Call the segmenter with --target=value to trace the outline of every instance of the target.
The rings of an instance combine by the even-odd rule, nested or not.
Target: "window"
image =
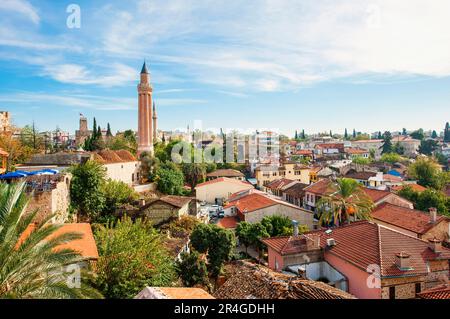
[[[421,292],[421,283],[416,283],[415,286],[415,290],[416,294]]]
[[[396,299],[395,296],[395,286],[391,286],[393,287],[389,287],[389,299]]]

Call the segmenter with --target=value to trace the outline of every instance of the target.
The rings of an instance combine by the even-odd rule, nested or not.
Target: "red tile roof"
[[[306,154],[306,156],[314,154],[313,153],[313,151],[311,150],[298,150],[294,152],[294,155],[301,155],[305,156]]]
[[[280,189],[285,186],[294,182],[294,180],[283,178],[272,181],[264,187],[271,189]]]
[[[168,195],[163,197],[162,197],[158,200],[167,203],[173,206],[181,208],[187,204],[189,204],[195,198],[183,196],[169,195]]]
[[[236,218],[237,217],[229,216],[227,217],[221,218],[217,224],[217,226],[222,228],[229,229],[234,229],[237,227],[238,221]]]
[[[367,221],[362,221],[339,227],[332,229],[332,233],[327,233],[323,230],[319,231],[310,232],[304,235],[312,235],[319,236],[320,240],[320,247],[328,253],[332,254],[344,260],[365,271],[369,265],[374,264],[381,266],[381,277],[420,275],[427,274],[427,261],[437,259],[450,259],[450,249],[442,248],[442,252],[439,254],[434,253],[429,247],[428,243],[424,241]],[[280,253],[287,244],[291,237],[280,237],[276,238],[264,239],[263,242],[269,247]],[[396,254],[404,252],[410,255],[411,270],[400,270],[395,263]],[[289,251],[289,254],[296,254],[304,252],[304,246],[298,244],[295,249]],[[337,244],[332,247],[326,247],[326,242],[328,238],[333,238]]]
[[[328,179],[323,179],[305,188],[305,192],[308,192],[313,193],[318,195],[322,195],[326,194],[329,190],[329,185],[330,187],[331,181]]]
[[[97,248],[96,244],[91,227],[90,223],[71,223],[67,224],[64,224],[48,237],[45,240],[49,240],[56,237],[66,233],[77,233],[82,235],[82,239],[73,240],[67,243],[60,245],[55,248],[56,250],[67,249],[71,249],[81,254],[82,257],[89,259],[98,259],[99,257]],[[20,236],[16,247],[20,246],[32,232],[34,232],[36,228],[36,224],[32,223],[25,230]]]
[[[388,191],[379,190],[367,188],[363,188],[364,192],[369,196],[374,203],[376,203],[392,193]]]
[[[231,169],[219,169],[217,170],[216,170],[207,174],[207,177],[244,177],[245,175],[241,172],[237,170]]]
[[[225,208],[233,207],[233,206],[237,208],[241,213],[245,213],[272,206],[277,204],[277,202],[267,196],[257,193],[253,193],[235,200],[229,202]]]
[[[344,144],[342,143],[323,143],[319,144],[316,144],[316,148],[333,149],[345,150],[344,149]]]
[[[247,186],[252,186],[249,182],[237,180],[232,178],[222,177],[215,179],[198,184],[197,185],[195,188],[203,187],[209,185],[224,182],[228,182],[240,185]]]
[[[383,179],[385,182],[398,183],[402,182],[404,180],[401,177],[389,174],[383,174]]]
[[[422,292],[416,295],[420,299],[450,299],[450,284],[448,283],[446,284],[440,285],[430,289],[422,291]]]
[[[348,178],[360,180],[368,180],[372,177],[374,177],[378,174],[374,172],[350,172],[345,175],[346,178]]]
[[[356,154],[354,155],[362,154],[366,154],[370,152],[367,150],[360,149],[356,148],[347,148],[346,147],[345,152],[349,154]]]
[[[392,191],[398,192],[399,191],[406,187],[412,187],[410,188],[417,192],[422,192],[426,190],[427,188],[417,184],[404,184],[402,185],[398,185],[391,187]]]
[[[438,216],[436,223],[430,223],[430,215],[426,213],[421,211],[398,206],[387,203],[383,203],[372,211],[372,217],[377,220],[411,231],[418,234],[424,234],[436,225],[447,218],[443,216]]]

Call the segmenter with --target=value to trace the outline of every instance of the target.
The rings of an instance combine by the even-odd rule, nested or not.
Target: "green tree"
[[[301,136],[302,140],[305,140],[306,138],[305,131],[306,130],[302,129],[302,135]]]
[[[186,180],[186,181],[193,189],[200,182],[202,182],[206,177],[206,165],[203,163],[185,163],[183,164],[182,165],[182,171]]]
[[[180,169],[172,162],[168,162],[161,165],[156,171],[154,180],[157,184],[157,188],[160,192],[171,195],[182,195],[183,193],[184,180],[184,176]]]
[[[176,265],[177,272],[180,277],[182,281],[184,286],[188,287],[192,287],[198,285],[209,286],[208,273],[207,267],[205,261],[201,258],[201,254],[196,251],[193,251],[189,253],[183,253],[181,256],[181,261],[178,261]]]
[[[421,143],[419,147],[419,152],[422,154],[431,156],[438,148],[438,142],[434,140],[430,139],[428,140],[422,140]]]
[[[398,142],[396,142],[393,147],[393,152],[399,154],[399,155],[403,155],[404,153],[404,147]]]
[[[25,213],[29,198],[24,193],[25,183],[15,184],[1,184],[0,185],[0,298],[29,299],[52,299],[101,298],[100,294],[87,283],[90,275],[87,271],[82,273],[81,288],[72,288],[67,285],[74,272],[66,271],[68,266],[86,261],[77,251],[66,248],[58,248],[62,245],[82,237],[80,233],[66,233],[59,235],[54,234],[62,226],[48,223],[53,216],[51,216],[37,224],[33,223],[37,215],[37,211],[30,214]],[[33,229],[26,237],[22,237],[26,229]]]
[[[345,140],[348,140],[348,133],[347,128],[345,128],[344,137]]]
[[[450,129],[449,122],[447,122],[445,126],[444,133],[444,141],[445,143],[449,143],[450,141]]]
[[[170,286],[176,281],[176,272],[174,262],[163,245],[161,235],[148,223],[139,219],[134,222],[127,216],[115,224],[109,223],[105,226],[96,225],[95,236],[99,253],[99,259],[96,266],[97,275],[95,284],[105,297],[116,299],[132,298],[146,286]]]
[[[199,224],[192,233],[190,238],[192,247],[201,254],[206,254],[208,261],[208,272],[213,278],[217,278],[221,273],[224,262],[228,261],[232,258],[234,246],[236,245],[233,231],[226,230],[212,224],[207,225],[203,224]]]
[[[417,192],[412,189],[411,186],[406,186],[400,190],[397,194],[402,197],[412,202],[415,208],[424,211],[428,211],[430,207],[437,208],[439,213],[450,217],[450,199],[443,193],[439,191],[432,189],[428,189],[422,192]]]
[[[381,157],[381,161],[385,163],[388,163],[393,164],[398,162],[402,162],[404,159],[403,157],[396,153],[384,153]]]
[[[292,221],[287,217],[279,215],[271,215],[273,216],[268,216],[264,217],[261,221],[261,223],[266,229],[270,237],[287,236],[292,235],[293,232]]]
[[[425,187],[431,187],[437,190],[442,190],[450,181],[449,172],[442,172],[440,165],[434,160],[429,158],[418,158],[414,163],[409,166],[408,171],[408,175],[412,178],[416,179],[417,183]]]
[[[382,154],[391,153],[392,153],[393,149],[392,142],[392,136],[390,132],[388,131],[386,131],[383,135],[383,139]]]
[[[354,130],[353,128],[353,134],[352,135],[353,139],[355,139],[357,135],[356,132],[355,128]]]
[[[250,245],[251,247],[252,241],[252,237],[251,232],[252,228],[250,223],[244,221],[239,223],[238,224],[235,231],[236,231],[236,236],[238,237],[239,241],[240,244],[244,245],[247,253],[247,250]]]
[[[117,181],[110,179],[103,184],[102,191],[103,195],[105,199],[105,203],[103,213],[109,214],[113,214],[118,207],[123,204],[128,203],[138,198],[138,196],[134,189],[125,183],[121,181]]]
[[[110,124],[108,121],[107,126],[107,130],[106,134],[108,137],[112,137],[111,126],[110,128]]]
[[[371,212],[374,206],[373,202],[367,195],[360,184],[356,180],[345,178],[341,178],[332,183],[331,183],[327,192],[317,203],[317,207],[320,214],[320,224],[328,224],[332,223],[336,224],[340,224],[345,221],[350,223],[350,217],[352,217],[356,220],[371,220]]]
[[[421,140],[423,140],[425,136],[424,134],[424,130],[422,128],[420,129],[415,131],[410,134],[411,137],[415,139],[423,141]]]
[[[435,139],[438,138],[438,135],[436,131],[434,130],[433,129],[431,136],[431,138]]]
[[[85,163],[72,166],[69,170],[73,176],[71,182],[70,188],[71,202],[72,207],[77,210],[80,215],[95,220],[103,210],[105,205],[105,198],[102,190],[105,180],[106,173],[102,165],[95,161],[89,160]]]
[[[269,232],[266,227],[261,223],[253,223],[251,224],[250,225],[250,229],[249,233],[251,245],[255,247],[261,255],[262,252],[265,246],[261,241],[262,239],[271,237]]]

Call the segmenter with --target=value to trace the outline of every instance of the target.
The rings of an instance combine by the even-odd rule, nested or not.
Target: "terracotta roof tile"
[[[217,226],[222,228],[229,229],[234,229],[237,227],[238,221],[235,216],[228,216],[219,220],[219,221],[217,224]]]
[[[138,299],[213,299],[215,298],[204,290],[200,288],[175,287],[174,287],[147,287],[139,293],[135,298]]]
[[[372,264],[380,265],[382,277],[418,275],[427,273],[427,261],[432,260],[437,258],[450,259],[450,249],[442,248],[443,251],[439,254],[434,253],[429,247],[428,243],[421,240],[367,221],[362,221],[339,227],[333,228],[331,233],[327,233],[323,230],[311,232],[304,234],[307,236],[312,234],[320,237],[320,245],[322,249],[326,249],[327,253],[332,254],[351,263],[357,267],[366,271],[367,267]],[[281,252],[287,244],[290,237],[281,237],[261,240],[262,242],[276,251]],[[408,270],[400,270],[395,263],[395,255],[401,252],[405,252],[410,255],[412,269]],[[297,248],[289,252],[289,254],[296,254],[304,252],[305,247],[299,244]],[[332,247],[327,247],[326,242],[328,238],[333,238],[337,244]]]
[[[392,191],[398,192],[399,191],[406,187],[412,187],[410,188],[417,192],[422,192],[426,190],[427,188],[417,184],[404,184],[402,185],[398,185],[391,187]]]
[[[203,187],[209,185],[217,183],[226,182],[228,182],[244,186],[252,186],[249,182],[237,180],[232,178],[222,177],[215,179],[198,184],[197,185],[195,188]]]
[[[330,179],[323,179],[305,188],[305,192],[308,192],[313,193],[318,195],[322,195],[326,194],[329,190],[329,187],[331,183]]]
[[[217,170],[216,170],[207,174],[207,177],[244,177],[245,175],[241,172],[237,170],[231,169],[219,169]]]
[[[245,213],[254,211],[260,209],[275,205],[278,203],[267,196],[257,193],[253,193],[235,200],[229,202],[225,208],[236,207],[240,212]]]
[[[355,297],[345,292],[324,283],[300,278],[297,276],[290,276],[273,271],[264,266],[258,265],[245,261],[238,261],[229,265],[225,268],[229,270],[228,277],[224,284],[215,291],[214,296],[219,299],[355,299]]]
[[[377,220],[414,232],[418,234],[423,234],[442,221],[445,220],[445,216],[438,216],[436,223],[431,223],[429,214],[421,211],[398,206],[388,203],[384,203],[372,210],[372,217]]]
[[[416,295],[420,299],[450,299],[450,284],[446,284],[440,285],[430,289],[422,291],[422,292]]]
[[[294,180],[283,178],[272,181],[264,187],[271,189],[280,189],[285,186],[294,182]]]

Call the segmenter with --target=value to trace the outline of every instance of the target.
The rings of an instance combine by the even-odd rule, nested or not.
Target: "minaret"
[[[148,152],[153,156],[153,146],[152,113],[152,87],[149,80],[150,76],[145,61],[140,74],[140,82],[138,85],[138,152],[138,156],[144,151]]]
[[[153,100],[153,114],[152,118],[153,122],[153,140],[156,142],[158,140],[157,131],[157,116],[155,103]]]

